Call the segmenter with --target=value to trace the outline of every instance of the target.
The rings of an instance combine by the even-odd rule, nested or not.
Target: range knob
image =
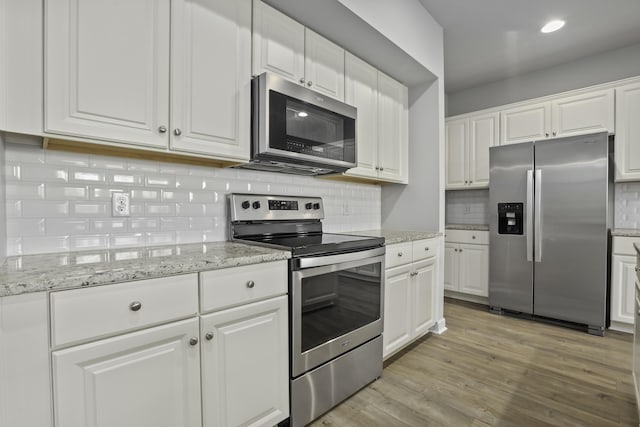
[[[254,201],[252,205],[254,209],[259,209],[261,205],[259,201]]]
[[[312,209],[313,204],[309,202],[310,203],[306,203],[305,205],[305,209],[309,210]]]
[[[250,202],[247,200],[246,200],[242,202],[241,207],[244,209],[248,209],[250,206]]]
[[[320,209],[320,204],[318,203],[314,203],[313,205],[313,209],[316,210]]]

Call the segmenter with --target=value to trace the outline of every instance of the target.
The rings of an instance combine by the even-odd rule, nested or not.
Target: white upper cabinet
[[[304,85],[318,92],[344,102],[344,49],[300,24],[284,14],[260,1],[256,0],[254,4],[253,33],[253,74],[258,75],[265,71],[269,71],[298,84]]]
[[[378,76],[378,133],[379,145],[378,152],[379,176],[382,180],[404,183],[408,183],[408,91],[407,87],[379,71]]]
[[[614,133],[614,89],[606,89],[587,92],[571,96],[561,97],[545,102],[540,102],[503,110],[500,114],[501,128],[501,145],[539,140],[550,138],[570,136],[603,131]]]
[[[560,98],[551,101],[552,115],[552,137],[559,137],[569,136],[595,132],[605,131],[610,133],[614,133],[614,89],[607,89],[578,95]]]
[[[169,136],[160,129],[169,127],[169,46],[170,0],[117,0],[106,2],[99,0],[51,0],[46,3],[45,16],[46,28],[45,132],[108,140],[166,148]]]
[[[446,122],[446,144],[445,148],[446,164],[446,189],[462,188],[466,187],[468,180],[467,176],[468,170],[466,159],[468,135],[468,127],[469,123],[467,119],[455,120]]]
[[[255,0],[253,4],[253,74],[258,75],[265,71],[274,73],[293,82],[303,84],[305,83],[305,60],[304,56],[305,40],[305,29],[303,25],[261,1]]]
[[[183,0],[172,2],[172,54],[171,94],[172,98],[170,147],[175,150],[215,155],[232,159],[248,159],[250,150],[251,50],[251,0]]]
[[[616,176],[616,181],[640,181],[640,83],[635,83],[616,88],[616,127],[615,150]]]
[[[345,56],[345,102],[357,108],[356,132],[357,138],[357,167],[346,171],[348,175],[377,178],[378,174],[378,132],[377,121],[378,117],[377,104],[378,100],[377,83],[378,73],[377,69],[346,51]]]
[[[446,189],[471,188],[486,188],[489,184],[489,148],[498,144],[499,126],[499,113],[488,113],[467,118],[447,121],[446,126]]]
[[[501,129],[500,134],[500,144],[503,145],[544,139],[550,136],[551,128],[551,114],[549,102],[545,102],[513,108],[501,111],[500,116]]]
[[[225,160],[245,160],[249,158],[251,51],[251,0],[226,1],[222,0],[118,0],[107,2],[96,0],[77,1],[67,0],[51,0],[46,7],[47,38],[45,59],[46,69],[45,131],[49,133],[109,141],[196,153]]]
[[[305,27],[305,72],[306,86],[316,91],[340,100],[344,100],[344,95],[345,77],[344,73],[345,63],[345,53],[344,49]]]

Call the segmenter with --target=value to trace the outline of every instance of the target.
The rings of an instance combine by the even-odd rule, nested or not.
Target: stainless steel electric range
[[[384,258],[385,250],[383,238],[339,234],[323,233],[324,206],[321,198],[242,194],[230,194],[229,199],[230,239],[289,251],[293,254],[289,264],[290,372],[291,426],[304,426],[382,374],[382,308],[384,281]]]

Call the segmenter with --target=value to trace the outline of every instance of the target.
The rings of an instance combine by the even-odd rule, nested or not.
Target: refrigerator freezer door
[[[535,282],[534,315],[586,324],[590,326],[604,328],[606,320],[606,310],[608,234],[607,214],[608,186],[608,138],[605,132],[589,135],[537,142],[535,146],[535,168],[541,172],[535,185],[541,201],[539,212],[540,216],[535,223],[540,225],[536,232]]]
[[[527,172],[533,169],[533,143],[523,143],[490,148],[490,205],[489,209],[490,221],[490,235],[489,256],[490,260],[489,285],[489,303],[491,307],[510,310],[529,314],[533,312],[533,262],[526,260],[532,249],[527,250],[527,241],[531,241],[530,230],[531,200],[527,200],[528,185],[531,181],[531,175]],[[499,234],[498,219],[498,203],[524,203],[524,224],[527,224],[523,234]]]

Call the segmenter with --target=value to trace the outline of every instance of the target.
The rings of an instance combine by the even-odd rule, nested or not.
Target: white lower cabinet
[[[288,339],[287,296],[283,296],[229,309],[203,316],[201,320],[203,397],[203,427],[226,426],[259,426],[274,425],[286,418],[289,414],[288,353]]]
[[[386,269],[385,276],[383,351],[383,357],[387,357],[393,354],[414,340],[427,333],[434,324],[434,296],[436,280],[437,239],[428,239],[414,242],[408,245],[404,244],[392,245],[387,248],[387,259],[386,264],[394,267]],[[398,265],[398,259],[402,259],[406,263]]]
[[[92,427],[107,426],[130,427],[195,427],[201,425],[200,390],[200,359],[198,338],[198,318],[194,318],[62,350],[52,352],[54,392],[55,422],[57,427]]]
[[[447,296],[465,297],[461,294],[483,297],[488,297],[488,282],[489,258],[488,231],[447,230],[445,240],[445,255],[444,290],[456,292]]]
[[[610,316],[611,322],[610,329],[626,332],[632,332],[633,328],[635,315],[634,311],[635,297],[635,280],[636,274],[635,270],[636,262],[635,250],[633,246],[634,243],[640,244],[640,238],[614,236],[613,239],[611,288],[610,303]]]

